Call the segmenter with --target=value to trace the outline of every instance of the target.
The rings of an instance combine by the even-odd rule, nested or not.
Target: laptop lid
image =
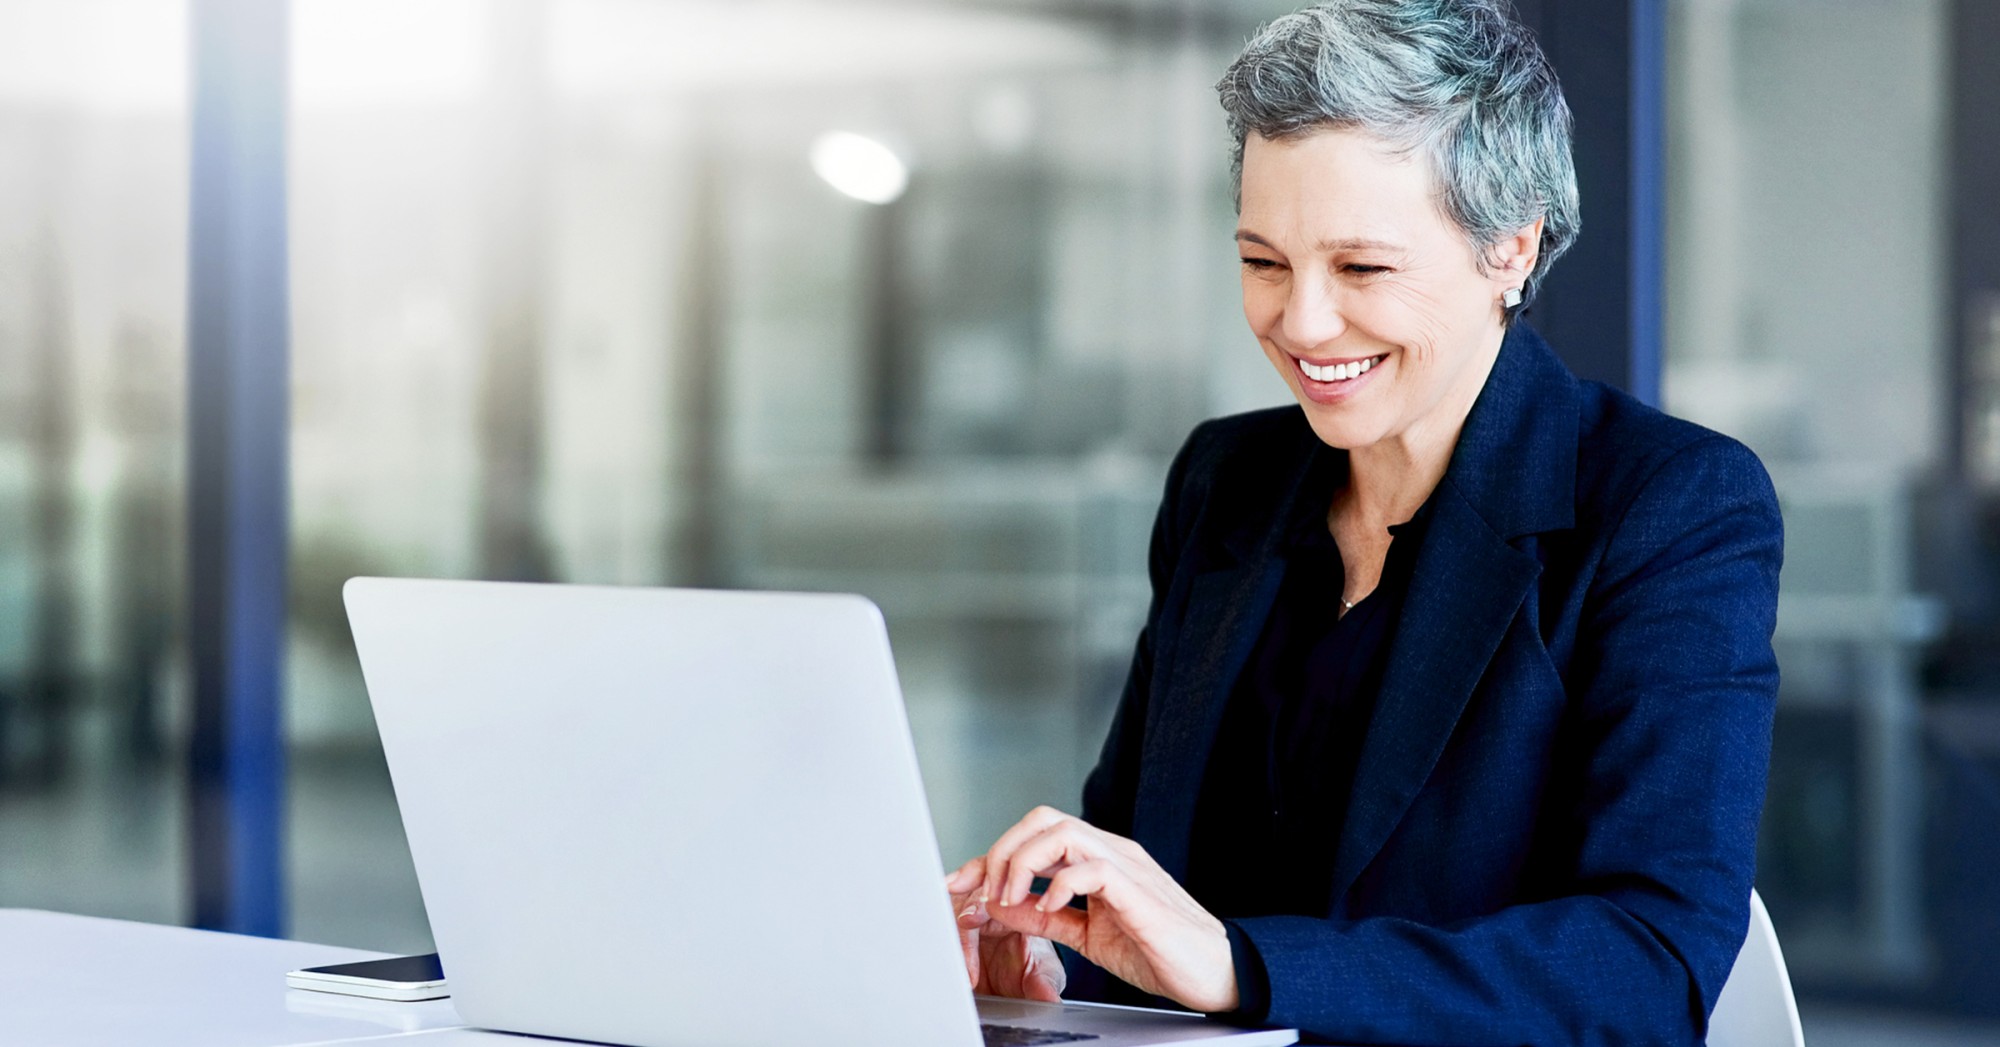
[[[431,925],[462,1018],[488,1028],[638,1045],[775,1043],[972,1045],[981,1042],[885,629],[879,611],[863,597],[367,578],[347,583],[345,602]]]

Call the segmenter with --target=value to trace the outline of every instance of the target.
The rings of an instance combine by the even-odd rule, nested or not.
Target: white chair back
[[[1804,1047],[1802,1025],[1787,969],[1771,919],[1759,895],[1753,889],[1750,900],[1751,917],[1746,940],[1719,997],[1709,1023],[1708,1047]]]

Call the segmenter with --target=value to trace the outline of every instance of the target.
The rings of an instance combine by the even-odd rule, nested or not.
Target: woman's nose
[[[1347,326],[1341,311],[1336,290],[1325,278],[1308,278],[1294,279],[1286,304],[1281,330],[1285,339],[1297,351],[1305,353],[1340,336]]]

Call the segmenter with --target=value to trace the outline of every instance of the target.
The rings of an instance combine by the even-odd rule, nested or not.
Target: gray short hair
[[[1515,19],[1506,0],[1326,0],[1268,23],[1252,38],[1216,85],[1234,142],[1231,167],[1232,193],[1239,209],[1243,152],[1249,132],[1279,141],[1327,128],[1355,128],[1428,156],[1437,175],[1441,208],[1473,243],[1483,271],[1490,247],[1541,217],[1545,219],[1537,264],[1523,291],[1529,301],[1549,266],[1574,242],[1579,226],[1578,196],[1570,145],[1572,120],[1553,70],[1528,30]]]

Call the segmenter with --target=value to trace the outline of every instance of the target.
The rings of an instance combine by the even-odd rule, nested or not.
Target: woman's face
[[[1436,203],[1433,174],[1420,152],[1402,152],[1362,131],[1330,129],[1279,142],[1251,134],[1244,147],[1239,232],[1245,316],[1267,355],[1301,404],[1313,429],[1326,444],[1351,450],[1431,434],[1451,440],[1483,385],[1504,334],[1501,294],[1521,284],[1539,235],[1539,223],[1497,247],[1488,271],[1482,273],[1473,247]]]

